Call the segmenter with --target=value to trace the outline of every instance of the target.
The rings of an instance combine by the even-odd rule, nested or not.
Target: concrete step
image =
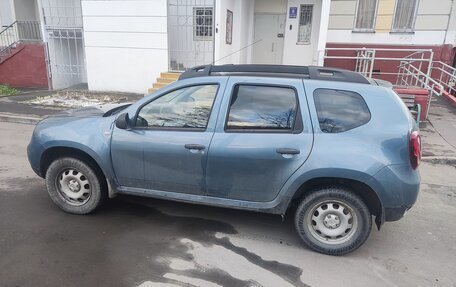
[[[153,88],[158,89],[162,88],[168,84],[165,83],[154,83],[153,86]]]
[[[161,88],[162,88],[171,83],[177,81],[180,75],[180,73],[174,72],[161,72],[159,78],[156,78],[156,82],[154,83],[153,84],[152,88],[149,88],[148,91],[149,94],[154,92]]]
[[[164,83],[168,84],[176,81],[175,79],[167,78],[157,78],[156,81],[158,83]]]
[[[160,74],[160,78],[164,78],[177,80],[179,78],[180,74],[181,73],[167,72],[163,72],[161,73]]]

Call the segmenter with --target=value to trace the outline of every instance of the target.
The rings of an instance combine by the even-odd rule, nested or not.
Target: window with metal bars
[[[358,0],[357,4],[355,24],[354,30],[361,32],[370,32],[374,31],[378,4],[378,0]]]
[[[203,7],[197,7],[193,9],[193,15],[194,23],[193,22],[194,29],[193,27],[194,40],[211,40],[213,33],[213,8]]]
[[[393,21],[392,32],[413,32],[419,3],[419,0],[397,0],[396,5],[394,17]]]
[[[311,44],[312,28],[312,27],[313,5],[300,5],[299,23],[298,36],[297,43],[300,44]]]

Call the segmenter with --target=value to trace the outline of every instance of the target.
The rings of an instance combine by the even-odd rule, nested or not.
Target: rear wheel
[[[63,210],[70,213],[77,214],[86,214],[95,210],[107,197],[106,185],[101,175],[97,174],[96,170],[86,163],[78,159],[69,157],[57,159],[51,163],[46,172],[46,184],[48,192],[53,202]]]
[[[368,237],[371,229],[372,223],[371,215],[367,206],[358,196],[346,188],[340,187],[330,187],[316,190],[308,195],[304,197],[296,211],[295,220],[295,226],[298,233],[306,245],[310,248],[321,253],[331,255],[342,255],[354,251],[363,244]]]

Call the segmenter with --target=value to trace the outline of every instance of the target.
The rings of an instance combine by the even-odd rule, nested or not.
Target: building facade
[[[318,59],[318,51],[325,48],[330,0],[202,0],[116,1],[89,1],[82,1],[87,71],[89,88],[97,90],[145,91],[160,73],[166,71],[182,71],[194,66],[213,63],[222,64],[271,63],[276,64],[314,65],[323,64],[322,59]],[[292,17],[287,16],[291,7],[295,8]],[[307,7],[305,11],[298,7]]]
[[[355,61],[343,61],[327,58],[328,55],[343,55],[352,49],[360,49],[365,47],[418,49],[425,48],[436,50],[432,57],[453,65],[456,41],[456,0],[439,0],[437,5],[431,0],[149,0],[0,0],[0,24],[6,27],[16,20],[33,20],[39,22],[44,45],[49,87],[57,89],[84,83],[92,90],[136,92],[145,93],[162,71],[179,72],[194,66],[208,64],[256,64],[324,65],[354,69]],[[0,57],[0,83],[2,80],[2,61]],[[342,48],[347,50],[343,52],[335,51]]]
[[[405,58],[412,54],[416,56],[430,57],[435,61],[440,61],[451,66],[455,67],[456,27],[456,1],[450,0],[441,0],[437,1],[429,0],[333,0],[331,4],[329,22],[326,54],[332,56],[325,60],[325,65],[355,70],[356,60],[337,59],[333,56],[350,56],[353,50],[367,49],[376,50],[376,58]],[[400,61],[377,61],[373,69],[377,74],[394,73]],[[384,77],[388,80],[393,80],[394,76]],[[429,49],[433,52],[423,52]]]

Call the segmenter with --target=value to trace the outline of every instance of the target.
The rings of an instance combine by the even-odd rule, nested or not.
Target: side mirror
[[[129,113],[121,113],[117,118],[115,122],[116,127],[120,129],[129,129],[130,127],[130,120],[128,114]]]

